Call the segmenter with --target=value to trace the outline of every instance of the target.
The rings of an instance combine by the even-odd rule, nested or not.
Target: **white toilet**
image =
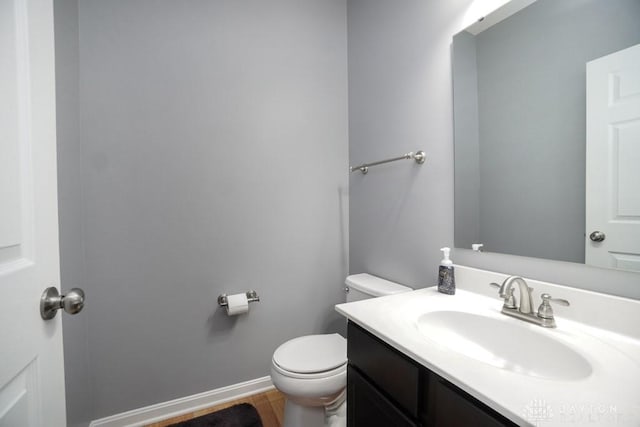
[[[272,356],[271,379],[276,388],[287,396],[284,418],[284,427],[342,427],[346,425],[346,400],[347,342],[340,334],[305,335],[292,339],[279,346]],[[347,286],[347,302],[411,291],[413,289],[365,273],[348,276],[345,282]]]

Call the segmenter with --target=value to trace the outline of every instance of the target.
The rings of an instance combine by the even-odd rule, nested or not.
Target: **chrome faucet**
[[[499,291],[501,297],[504,298],[513,292],[512,288],[514,281],[518,284],[520,296],[520,304],[518,308],[518,311],[523,314],[531,314],[533,305],[532,296],[533,288],[530,288],[522,277],[518,276],[509,276],[503,283]]]
[[[556,325],[552,309],[549,303],[554,302],[565,306],[569,306],[569,301],[562,299],[555,299],[546,293],[541,295],[542,302],[536,314],[533,312],[533,308],[532,294],[533,288],[530,288],[522,277],[518,276],[509,276],[503,282],[501,286],[496,283],[490,283],[490,285],[499,288],[499,296],[503,298],[504,302],[501,312],[506,315],[530,322],[545,327],[554,328]],[[519,307],[513,292],[514,291],[513,284],[514,282],[518,284],[520,300]]]

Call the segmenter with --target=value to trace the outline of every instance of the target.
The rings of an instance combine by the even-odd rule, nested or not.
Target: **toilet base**
[[[346,427],[346,400],[336,407],[325,408],[324,406],[302,406],[288,399],[285,404],[284,421],[283,427]]]
[[[346,427],[347,421],[347,404],[345,399],[341,404],[334,407],[326,407],[326,419],[325,423],[326,427]]]
[[[283,427],[298,427],[302,426],[309,427],[324,427],[325,423],[325,408],[322,406],[303,406],[293,402],[288,398],[285,404],[284,421]]]

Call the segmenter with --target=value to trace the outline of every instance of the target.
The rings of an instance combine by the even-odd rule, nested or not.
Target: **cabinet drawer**
[[[386,393],[389,398],[399,405],[410,415],[414,418],[418,418],[419,388],[419,366],[414,362],[350,321],[348,327],[348,355],[349,363],[354,366],[367,378]]]
[[[347,427],[417,427],[417,424],[411,420],[398,409],[381,393],[353,368],[349,365],[347,373],[348,377],[347,396]]]

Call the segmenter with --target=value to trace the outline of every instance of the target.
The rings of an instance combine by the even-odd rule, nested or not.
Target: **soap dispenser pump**
[[[451,295],[455,295],[455,283],[454,268],[453,263],[450,259],[450,247],[445,247],[440,249],[443,253],[444,257],[440,264],[439,268],[438,285],[438,291],[445,294]]]

